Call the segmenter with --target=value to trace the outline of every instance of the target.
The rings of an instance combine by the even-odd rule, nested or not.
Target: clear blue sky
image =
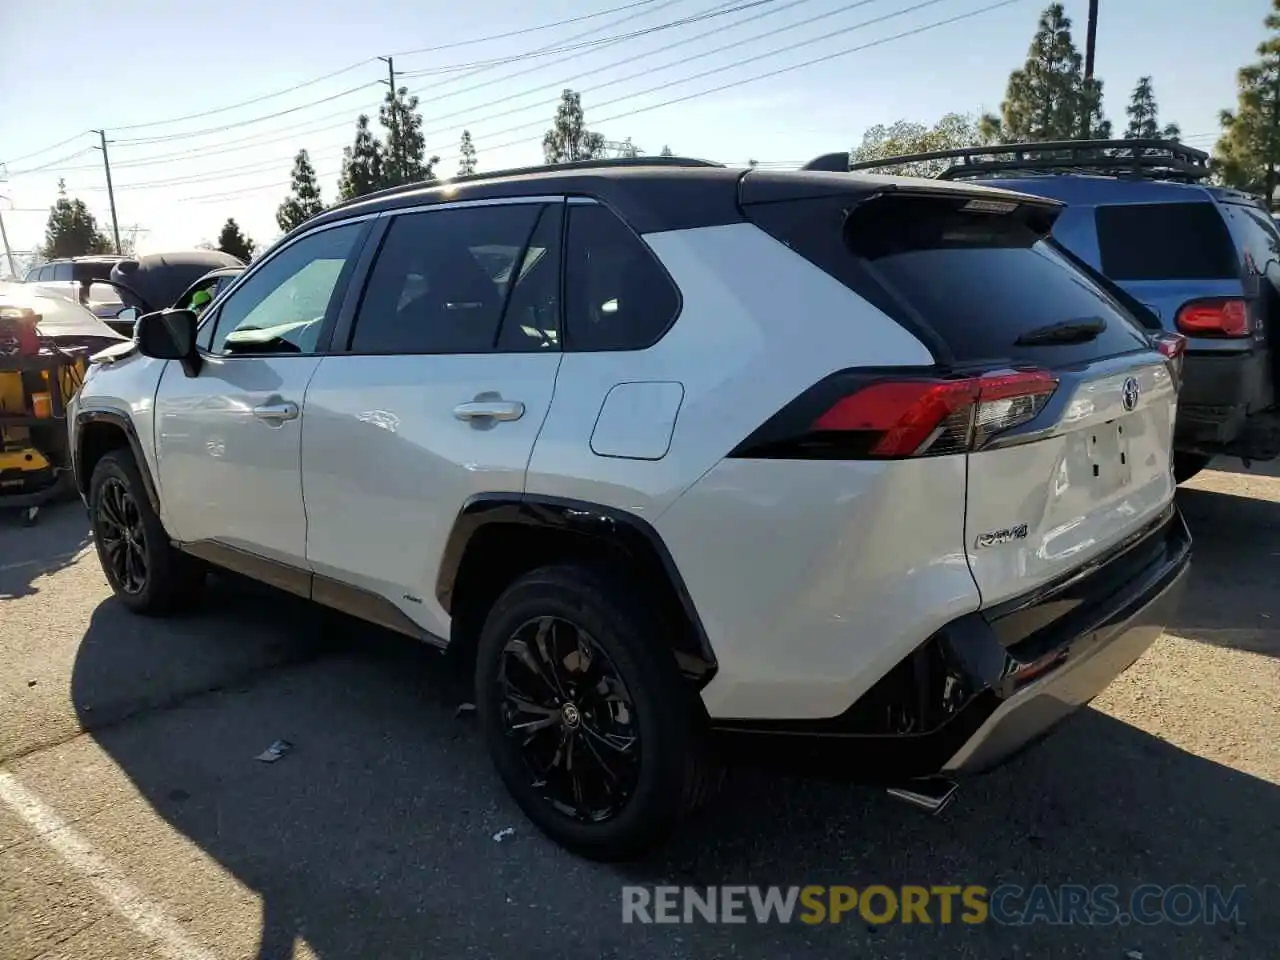
[[[24,251],[39,243],[59,175],[106,225],[110,224],[101,161],[88,128],[107,128],[121,227],[139,226],[138,249],[182,248],[212,239],[229,215],[261,242],[277,235],[273,211],[286,192],[292,155],[300,146],[310,149],[327,200],[333,198],[341,154],[361,110],[376,112],[387,67],[376,56],[392,54],[407,86],[421,94],[429,150],[442,156],[441,172],[455,172],[458,136],[465,125],[473,131],[481,169],[541,161],[540,142],[562,85],[580,89],[589,127],[656,153],[666,143],[678,153],[731,162],[797,162],[858,143],[866,127],[903,118],[931,122],[948,111],[998,110],[1009,71],[1022,63],[1044,0],[1015,0],[1003,8],[766,79],[666,106],[663,102],[859,46],[987,6],[987,0],[774,0],[742,11],[620,42],[482,68],[476,62],[520,56],[541,48],[606,39],[745,1],[653,0],[632,9],[526,35],[411,53],[606,10],[626,0],[572,0],[559,6],[504,0],[476,4],[389,0],[228,0],[212,5],[156,0],[46,0],[0,4],[0,162],[8,161],[9,181],[0,185],[0,205],[13,247]],[[1253,56],[1269,0],[1101,0],[1096,73],[1105,82],[1105,113],[1122,129],[1124,105],[1138,75],[1152,74],[1164,121],[1177,121],[1195,146],[1211,147],[1220,108],[1234,106],[1235,70]],[[291,93],[195,119],[164,122],[270,94],[363,61],[370,61]],[[1083,49],[1088,0],[1065,0],[1077,44]]]

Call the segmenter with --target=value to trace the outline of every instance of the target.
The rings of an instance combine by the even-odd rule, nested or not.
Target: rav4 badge
[[[1018,525],[978,535],[975,548],[979,549],[1011,542],[1015,540],[1025,539],[1028,535],[1028,523],[1022,523]]]

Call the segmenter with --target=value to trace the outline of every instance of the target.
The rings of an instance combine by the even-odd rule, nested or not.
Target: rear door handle
[[[490,419],[496,421],[514,421],[520,419],[525,411],[524,403],[516,401],[492,400],[462,402],[453,408],[453,414],[458,420],[471,421],[482,419]]]
[[[299,409],[296,403],[288,401],[266,404],[254,407],[252,411],[256,418],[278,425],[286,421],[296,419],[299,415]]]

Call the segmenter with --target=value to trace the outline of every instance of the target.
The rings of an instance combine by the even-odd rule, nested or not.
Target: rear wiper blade
[[[1080,343],[1092,340],[1106,330],[1106,321],[1099,317],[1058,322],[1028,331],[1019,336],[1014,343],[1019,346],[1027,346]]]

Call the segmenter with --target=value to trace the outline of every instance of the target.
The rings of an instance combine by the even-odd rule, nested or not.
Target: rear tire
[[[490,611],[479,639],[475,672],[477,720],[498,773],[518,805],[544,834],[564,847],[594,860],[617,860],[635,856],[663,841],[686,815],[708,796],[719,779],[706,758],[696,695],[680,675],[651,602],[624,579],[571,564],[533,570],[512,582]]]
[[[1180,484],[1192,478],[1204,469],[1211,462],[1212,457],[1199,454],[1175,453],[1173,457],[1174,476],[1176,483]]]
[[[89,490],[90,515],[96,549],[104,572],[117,598],[131,611],[141,614],[161,614],[192,607],[202,596],[206,570],[199,561],[175,549],[151,503],[138,468],[129,452],[113,449],[99,460],[93,472]]]

